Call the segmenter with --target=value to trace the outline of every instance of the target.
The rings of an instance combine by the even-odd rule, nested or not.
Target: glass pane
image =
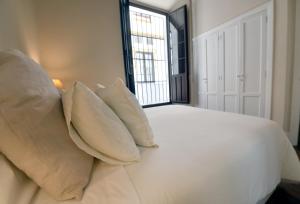
[[[132,43],[133,66],[136,96],[141,105],[147,105],[161,103],[170,102],[168,60],[166,16],[150,11],[132,6],[130,6],[130,24],[132,40],[135,43]]]

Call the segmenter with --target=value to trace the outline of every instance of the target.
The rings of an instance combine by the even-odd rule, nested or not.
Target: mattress
[[[150,108],[145,110],[154,132],[155,139],[160,148],[140,148],[142,158],[141,162],[125,166],[111,166],[100,161],[96,161],[91,180],[85,191],[83,198],[79,201],[74,200],[62,202],[57,202],[40,189],[33,191],[30,203],[39,204],[125,204],[180,204],[184,203],[195,204],[254,204],[259,202],[273,191],[282,178],[300,181],[300,164],[293,148],[281,128],[274,122],[260,118],[229,113],[211,111],[185,106],[171,105],[160,107]]]

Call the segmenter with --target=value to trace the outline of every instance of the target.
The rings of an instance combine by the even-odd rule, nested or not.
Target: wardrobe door
[[[250,16],[242,20],[241,25],[241,55],[242,53],[241,60],[240,72],[238,76],[240,83],[240,113],[250,115],[264,117],[264,111],[266,75],[266,40],[267,21],[266,12],[263,12]]]
[[[207,43],[206,38],[201,38],[196,40],[196,50],[198,51],[195,58],[197,64],[199,68],[198,75],[198,88],[199,106],[206,109],[208,108],[207,99],[207,73],[206,58],[207,60],[206,53]]]
[[[208,109],[219,110],[218,99],[218,91],[219,87],[218,76],[218,32],[217,32],[207,36],[206,41],[206,63],[205,65],[206,75],[207,76],[202,79],[207,85],[206,84],[207,92],[207,107]]]
[[[239,81],[237,77],[238,73],[239,61],[239,29],[238,24],[234,24],[227,27],[220,32],[219,39],[219,84],[220,110],[227,112],[232,112],[239,113]]]

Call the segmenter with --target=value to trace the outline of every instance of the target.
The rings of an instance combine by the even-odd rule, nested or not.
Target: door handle
[[[238,78],[240,82],[244,82],[245,78],[245,75],[243,74],[238,74],[237,77]]]

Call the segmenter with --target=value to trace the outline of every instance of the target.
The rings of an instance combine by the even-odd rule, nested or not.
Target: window
[[[132,41],[133,43],[142,44],[143,42],[143,37],[139,36],[132,35]]]
[[[122,33],[125,69],[126,79],[126,83],[129,88],[136,96],[140,104],[146,107],[157,105],[168,104],[172,102],[188,103],[188,66],[188,54],[187,50],[187,46],[182,46],[182,43],[187,44],[187,34],[179,35],[180,39],[169,40],[169,38],[179,33],[183,29],[187,32],[187,19],[186,6],[169,13],[158,11],[131,3],[127,0],[120,0],[121,6]],[[172,22],[176,27],[173,33],[169,28]],[[181,51],[177,49],[182,48]],[[181,39],[183,37],[186,39]]]
[[[153,45],[153,38],[147,37],[147,44],[149,45]]]
[[[153,45],[153,38],[149,37],[142,36],[136,35],[132,35],[132,42],[138,44],[142,44],[146,43],[148,45]]]
[[[138,12],[135,12],[134,15],[134,17],[136,21],[140,21],[148,23],[151,23],[151,17],[150,15]]]
[[[149,52],[137,52],[136,51],[134,60],[135,64],[134,69],[135,73],[135,77],[136,81],[140,83],[144,83],[155,82],[155,78],[154,65],[153,53]]]

